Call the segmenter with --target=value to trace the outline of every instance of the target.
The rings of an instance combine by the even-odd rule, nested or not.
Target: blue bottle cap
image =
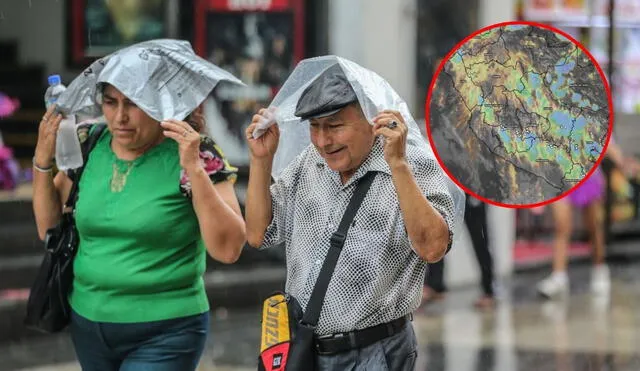
[[[60,75],[54,74],[56,75],[51,75],[48,77],[48,81],[49,85],[54,85],[59,84],[61,83],[61,79]]]

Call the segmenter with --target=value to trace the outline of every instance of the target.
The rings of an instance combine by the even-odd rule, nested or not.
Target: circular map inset
[[[610,93],[602,72],[592,57],[579,43],[563,32],[545,25],[528,23],[497,24],[481,30],[463,41],[443,60],[431,86],[426,103],[427,129],[431,143],[441,164],[452,179],[469,193],[487,202],[510,207],[532,206],[553,201],[566,194],[595,170],[604,152],[610,132]]]

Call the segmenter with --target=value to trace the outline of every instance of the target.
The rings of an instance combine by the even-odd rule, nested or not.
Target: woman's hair
[[[105,83],[98,83],[96,87],[95,96],[95,102],[100,105],[102,105],[103,101],[103,95],[107,84]]]
[[[193,118],[193,113],[194,115],[195,111],[193,111],[183,120],[186,122],[195,130],[199,133],[208,136],[210,135],[208,128],[206,124],[206,120],[204,120],[205,113],[203,112],[202,111],[203,122],[199,122]]]

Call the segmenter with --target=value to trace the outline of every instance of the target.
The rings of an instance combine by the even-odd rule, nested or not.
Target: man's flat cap
[[[342,69],[339,64],[335,64],[326,70],[315,79],[303,92],[297,104],[294,115],[304,120],[332,115],[348,105],[357,101],[357,97]]]

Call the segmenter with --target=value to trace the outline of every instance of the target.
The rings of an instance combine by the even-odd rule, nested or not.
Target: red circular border
[[[567,196],[585,182],[598,167],[603,159],[607,149],[613,129],[614,114],[612,96],[610,88],[606,78],[599,64],[587,49],[570,35],[556,28],[542,23],[523,21],[512,21],[508,22],[497,23],[478,30],[468,36],[456,45],[441,61],[436,72],[433,77],[429,87],[427,98],[425,104],[425,119],[426,129],[429,141],[438,162],[450,179],[468,194],[484,202],[497,206],[516,209],[537,207],[549,204]],[[447,168],[438,153],[431,134],[430,125],[430,102],[434,86],[445,64],[458,49],[469,40],[479,34],[488,30],[509,25],[525,25],[543,28],[550,30],[563,36],[571,41],[581,49],[590,59],[595,66],[605,87],[607,94],[609,109],[609,127],[605,144],[600,156],[594,165],[584,178],[570,189],[564,193],[551,199],[542,202],[531,204],[507,204],[494,201],[486,198],[475,193],[459,182]]]

